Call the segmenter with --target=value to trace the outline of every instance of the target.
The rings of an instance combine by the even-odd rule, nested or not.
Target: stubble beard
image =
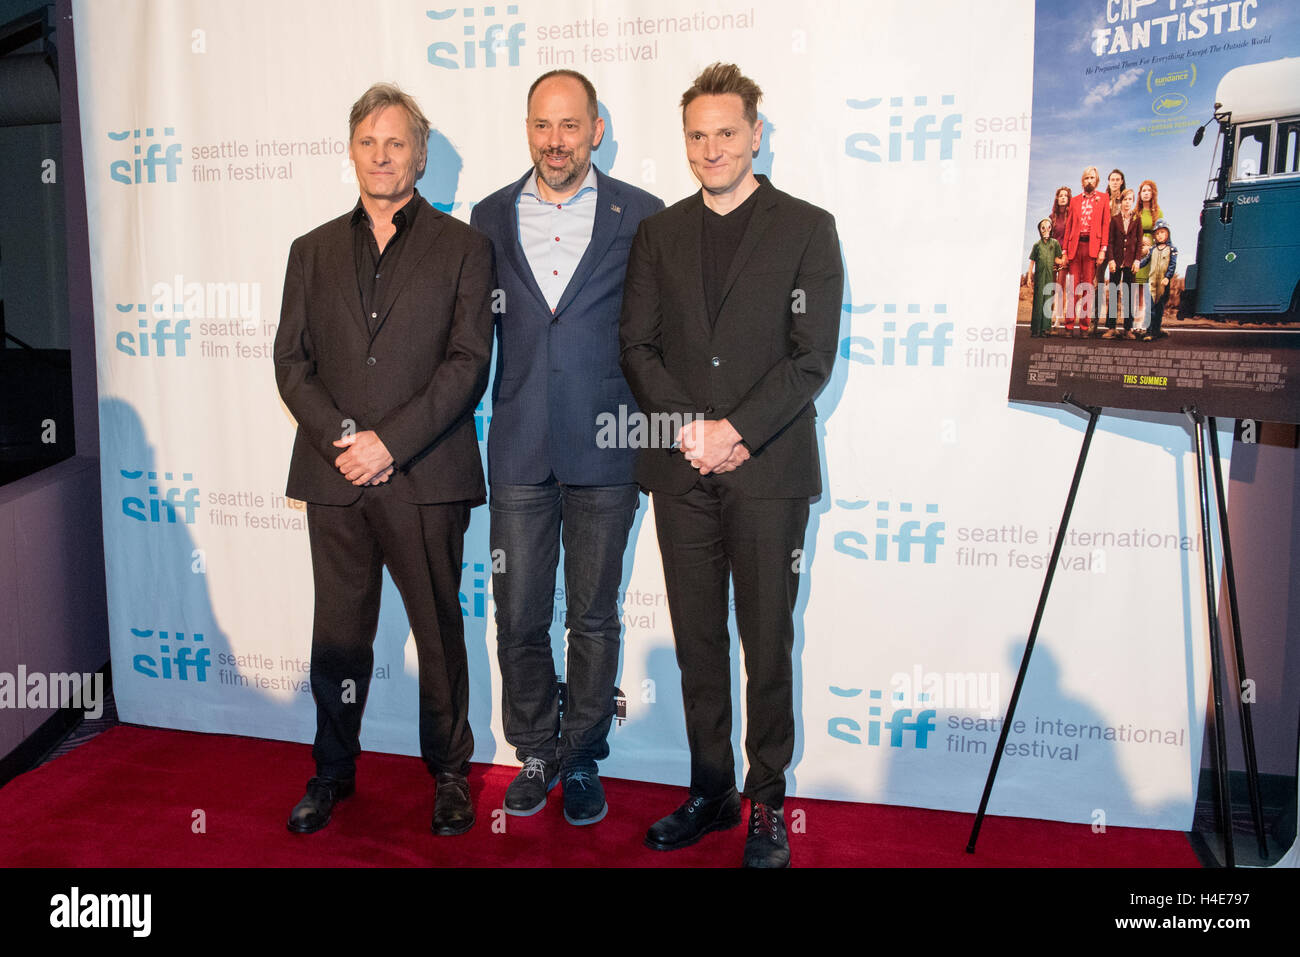
[[[586,173],[586,169],[579,169],[573,153],[566,153],[570,164],[557,170],[551,169],[545,165],[547,157],[556,154],[543,152],[536,166],[537,173],[549,189],[558,192],[565,192],[579,181]]]

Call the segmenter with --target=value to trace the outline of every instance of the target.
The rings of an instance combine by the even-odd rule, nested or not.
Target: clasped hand
[[[357,486],[378,485],[388,481],[395,469],[394,460],[382,441],[373,430],[365,430],[334,441],[332,445],[346,450],[335,459],[334,464],[348,481]]]
[[[698,420],[690,422],[678,432],[677,441],[687,461],[702,475],[731,472],[749,459],[750,453],[743,443],[742,438],[726,419],[718,420]]]

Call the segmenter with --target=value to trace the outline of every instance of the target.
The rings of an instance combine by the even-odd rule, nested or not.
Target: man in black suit
[[[642,450],[636,477],[652,496],[682,683],[691,766],[690,798],[676,811],[651,826],[646,845],[664,851],[691,845],[708,831],[732,827],[741,821],[732,750],[727,578],[734,582],[737,620],[747,673],[745,794],[752,802],[744,863],[756,867],[788,867],[790,857],[782,808],[794,734],[792,679],[793,618],[810,497],[821,493],[813,398],[829,376],[835,355],[843,276],[832,215],[780,191],[751,170],[763,133],[756,109],[762,91],[733,65],[714,64],[703,71],[681,99],[687,154],[701,191],[642,222],[630,255],[621,318],[622,367],[642,412],[699,416],[679,430],[677,448]]]
[[[468,720],[468,676],[459,596],[464,536],[472,507],[484,502],[485,490],[472,413],[486,386],[491,350],[492,253],[488,239],[430,206],[413,188],[425,165],[429,123],[411,97],[389,84],[376,84],[351,108],[349,152],[361,191],[355,209],[295,240],[291,247],[274,355],[279,393],[298,424],[286,494],[306,502],[315,594],[310,678],[318,721],[313,753],[317,771],[288,821],[290,831],[309,834],[328,824],[334,804],[353,793],[361,723],[371,672],[384,564],[403,598],[419,658],[419,735],[422,758],[437,781],[432,830],[438,834],[463,834],[475,821],[466,775],[473,746]]]

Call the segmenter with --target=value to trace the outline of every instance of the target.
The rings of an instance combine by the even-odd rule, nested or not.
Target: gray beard
[[[586,170],[574,170],[572,174],[564,174],[562,170],[554,174],[539,163],[535,168],[538,176],[549,188],[558,192],[563,191],[577,183],[586,175]],[[551,176],[561,175],[565,177],[558,181],[552,181]]]

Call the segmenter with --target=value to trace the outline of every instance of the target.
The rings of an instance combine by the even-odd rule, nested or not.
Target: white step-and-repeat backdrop
[[[341,0],[84,0],[75,6],[98,351],[105,533],[114,682],[124,721],[309,742],[315,726],[307,673],[313,593],[303,506],[282,496],[294,426],[276,393],[270,354],[290,240],[354,205],[357,193],[347,156],[347,109],[371,82],[391,79],[416,96],[434,124],[422,194],[466,221],[473,203],[526,170],[525,91],[543,70],[572,66],[594,80],[607,126],[597,165],[674,203],[696,188],[684,156],[677,99],[704,64],[733,60],[762,85],[765,140],[755,165],[780,187],[836,213],[846,268],[839,363],[819,400],[826,478],[808,530],[795,675],[799,727],[791,790],[798,795],[973,811],[991,758],[1082,437],[1083,418],[1059,407],[1008,404],[1006,394],[1025,212],[1034,28],[1032,1],[836,3],[527,0],[458,6]],[[1188,828],[1202,751],[1206,626],[1191,432],[1176,417],[1132,414],[1102,418],[990,811],[1097,824]],[[649,506],[639,510],[621,594],[625,639],[619,684],[627,699],[603,774],[675,783],[688,779],[680,687]],[[470,657],[475,760],[512,762],[500,724],[486,508],[474,512],[461,594]],[[417,754],[415,652],[396,590],[386,581],[363,747]],[[564,593],[557,585],[554,633],[557,664],[562,661]],[[484,439],[493,413],[486,398],[476,419]]]

